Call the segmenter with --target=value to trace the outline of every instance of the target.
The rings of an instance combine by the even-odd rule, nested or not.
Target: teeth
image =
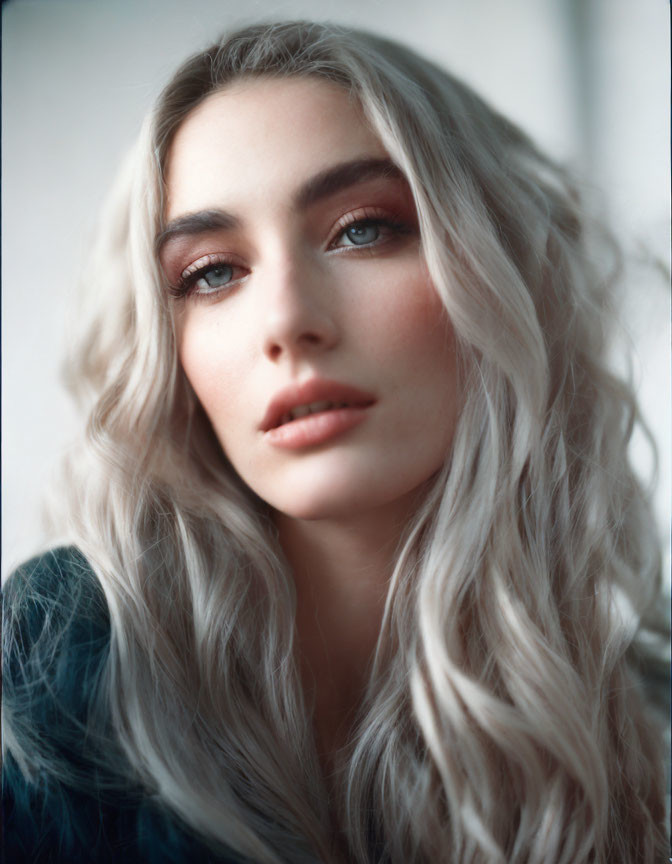
[[[310,410],[310,413],[318,413],[322,411],[328,410],[333,407],[334,403],[327,401],[321,401],[312,403],[308,406]]]
[[[283,415],[280,421],[280,425],[311,414],[318,413],[332,409],[347,407],[348,403],[342,402],[335,403],[330,401],[318,401],[308,404],[295,407],[289,412]]]

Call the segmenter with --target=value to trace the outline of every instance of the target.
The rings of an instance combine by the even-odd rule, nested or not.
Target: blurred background
[[[46,541],[41,522],[41,499],[55,468],[81,424],[60,381],[60,363],[72,321],[76,289],[101,202],[150,105],[179,62],[227,29],[258,20],[304,17],[354,25],[403,41],[457,74],[531,134],[543,148],[578,171],[597,209],[609,219],[631,260],[623,306],[624,327],[613,346],[614,363],[622,369],[629,345],[634,349],[634,375],[646,419],[659,445],[659,465],[655,504],[669,573],[670,498],[669,81],[669,3],[659,0],[352,0],[153,0],[7,0],[2,7],[2,568],[3,576]],[[640,435],[632,443],[632,457],[647,482],[653,463]]]

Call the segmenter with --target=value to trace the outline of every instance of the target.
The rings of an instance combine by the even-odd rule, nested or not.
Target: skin
[[[353,100],[339,87],[313,78],[244,81],[210,96],[189,115],[175,135],[166,165],[167,196],[166,223],[203,210],[222,210],[236,217],[236,225],[168,237],[160,258],[168,282],[175,287],[186,268],[209,255],[233,264],[232,281],[215,294],[203,275],[175,305],[179,354],[183,368],[208,416],[230,462],[249,487],[273,507],[282,544],[297,585],[297,637],[305,686],[314,701],[316,738],[327,769],[334,750],[345,741],[379,631],[385,595],[397,544],[426,486],[449,454],[458,404],[453,331],[428,276],[419,241],[414,203],[406,182],[397,176],[368,177],[306,204],[295,200],[308,181],[333,166],[356,160],[389,157]],[[376,402],[360,425],[321,445],[290,451],[271,447],[258,427],[270,400],[281,388],[316,377],[334,379],[374,394]],[[366,223],[372,243],[356,247],[343,232],[342,219],[386,219],[396,227]],[[218,284],[217,272],[211,270],[207,278]]]

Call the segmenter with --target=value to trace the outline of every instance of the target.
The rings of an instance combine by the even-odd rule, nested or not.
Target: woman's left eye
[[[347,227],[341,234],[339,239],[343,241],[340,245],[353,245],[358,246],[367,245],[374,242],[379,239],[381,232],[381,227],[379,222],[369,221],[363,222],[357,222]]]
[[[365,247],[378,244],[387,240],[391,235],[404,233],[404,226],[395,224],[383,219],[368,218],[355,221],[341,229],[331,244],[331,248]]]

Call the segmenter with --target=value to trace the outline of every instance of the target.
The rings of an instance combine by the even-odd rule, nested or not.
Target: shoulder
[[[3,587],[3,712],[5,727],[3,746],[3,808],[10,841],[18,845],[10,847],[17,860],[24,860],[19,849],[41,860],[36,843],[55,819],[44,820],[40,815],[48,810],[68,822],[68,797],[64,792],[76,778],[94,766],[97,748],[86,743],[91,711],[109,645],[109,619],[102,589],[83,555],[73,547],[56,549],[26,562],[14,571]]]
[[[3,587],[4,608],[11,621],[26,615],[36,623],[53,614],[69,617],[79,601],[89,601],[98,613],[104,610],[104,602],[102,591],[92,569],[83,555],[76,547],[59,547],[36,557],[18,567],[11,575]]]
[[[51,747],[58,749],[82,738],[81,724],[85,724],[108,652],[110,631],[108,611],[102,588],[83,555],[74,546],[54,550],[22,564],[9,578],[3,588],[3,711],[7,722],[9,749],[17,753],[26,773],[31,759],[39,764],[39,753]]]
[[[21,704],[30,697],[31,703],[40,697],[59,703],[64,713],[81,714],[85,693],[83,678],[97,673],[109,645],[109,616],[103,591],[92,569],[82,554],[73,546],[53,550],[23,564],[10,576],[3,588],[3,677],[5,703],[10,708],[29,707]]]
[[[138,783],[116,739],[105,697],[105,676],[110,646],[110,622],[104,592],[90,564],[78,549],[70,547],[55,549],[16,568],[3,588],[3,708],[4,728],[2,778],[5,859],[20,862],[112,862],[122,860],[131,864],[164,864],[192,860],[210,862],[216,859]]]
[[[109,636],[109,617],[103,591],[92,569],[80,551],[73,547],[61,547],[32,559],[16,569],[3,587],[3,602],[4,648],[5,660],[27,661],[44,650],[57,647],[61,650],[71,646],[72,638],[78,638],[90,649],[90,636]],[[51,644],[56,635],[60,641],[58,647]],[[61,640],[67,636],[65,645]]]
[[[28,640],[23,647],[28,648],[38,640],[44,629],[62,628],[89,621],[106,630],[109,622],[103,591],[92,569],[80,551],[74,547],[62,547],[50,551],[23,564],[12,573],[3,587],[3,615],[4,625],[12,630],[18,629],[19,633]]]

